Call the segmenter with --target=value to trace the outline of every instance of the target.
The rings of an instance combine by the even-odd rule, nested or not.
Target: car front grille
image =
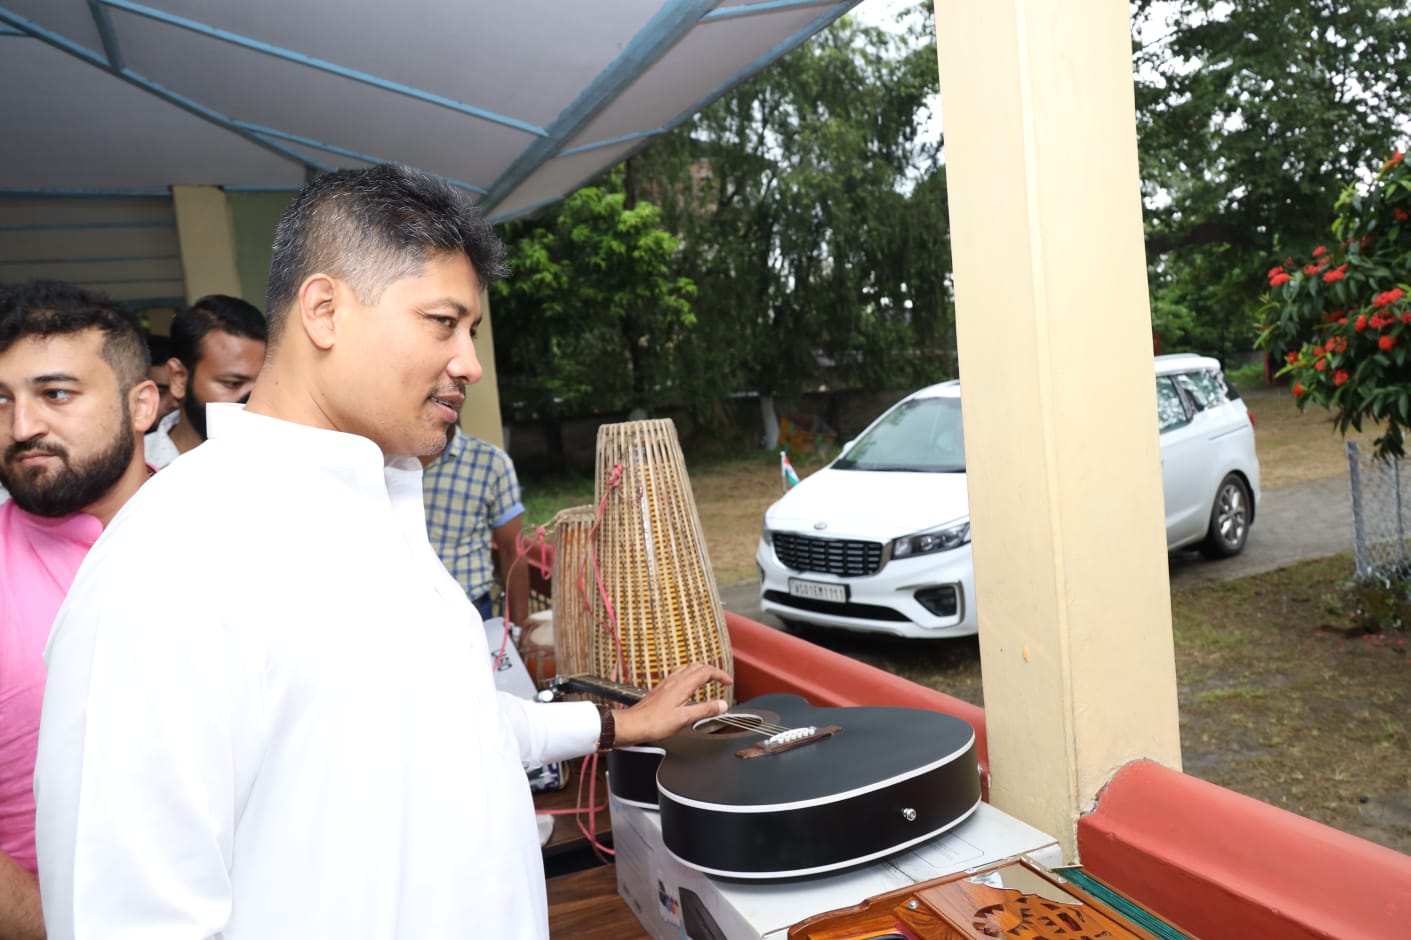
[[[841,603],[791,596],[785,592],[770,590],[763,593],[764,598],[777,604],[799,610],[863,620],[901,622],[911,622],[903,613],[889,607],[848,602]]]
[[[792,570],[800,572],[821,572],[840,577],[860,577],[875,574],[881,566],[883,547],[882,543],[868,541],[819,538],[776,532],[773,536],[774,551],[780,562]]]

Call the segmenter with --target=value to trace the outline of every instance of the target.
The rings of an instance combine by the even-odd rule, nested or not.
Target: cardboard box
[[[718,880],[679,863],[663,846],[658,813],[611,800],[618,891],[652,937],[663,940],[783,940],[790,926],[814,914],[854,904],[874,895],[1026,854],[1045,865],[1061,865],[1061,852],[1053,838],[983,802],[967,820],[946,833],[883,860],[841,872],[788,881],[771,882]]]

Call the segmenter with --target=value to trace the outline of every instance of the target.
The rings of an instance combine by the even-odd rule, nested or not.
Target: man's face
[[[473,343],[481,318],[478,281],[469,260],[463,255],[441,254],[428,261],[419,274],[388,284],[375,305],[363,306],[345,283],[337,286],[336,340],[329,363],[333,381],[323,406],[337,428],[371,438],[388,456],[418,456],[437,453],[444,447],[449,426],[458,420],[466,386],[479,380],[482,372]]]
[[[21,339],[0,355],[0,480],[20,508],[39,516],[58,518],[84,509],[100,499],[117,483],[132,461],[137,443],[128,398],[119,390],[117,378],[101,353],[104,338],[97,328],[74,334]]]
[[[233,335],[214,328],[204,336],[199,345],[197,362],[190,374],[177,358],[167,361],[172,377],[172,392],[181,402],[184,418],[204,441],[207,437],[206,404],[214,402],[240,402],[248,395],[264,361],[266,345],[262,340]]]
[[[159,394],[159,400],[156,418],[159,420],[180,407],[180,403],[172,394],[170,388],[170,374],[166,362],[153,363],[149,371],[149,376],[157,387]]]

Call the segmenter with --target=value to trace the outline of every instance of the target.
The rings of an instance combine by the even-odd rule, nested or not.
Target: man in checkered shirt
[[[518,624],[526,623],[528,600],[528,563],[516,564],[523,513],[520,486],[510,457],[502,449],[463,432],[454,424],[450,426],[445,450],[431,458],[424,458],[423,493],[429,541],[485,620],[493,615],[491,591],[496,582],[496,566],[492,560],[492,545],[497,553],[499,581],[506,593],[508,621]]]

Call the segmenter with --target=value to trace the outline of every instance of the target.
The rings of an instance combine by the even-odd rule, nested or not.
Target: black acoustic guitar
[[[786,878],[826,872],[871,861],[920,843],[958,824],[973,812],[981,799],[975,733],[965,721],[938,712],[896,707],[815,708],[796,695],[763,695],[656,744],[617,748],[608,755],[609,789],[622,802],[659,810],[664,844],[682,863],[712,875],[745,879]],[[634,702],[643,692],[593,677],[556,679],[557,688]]]

